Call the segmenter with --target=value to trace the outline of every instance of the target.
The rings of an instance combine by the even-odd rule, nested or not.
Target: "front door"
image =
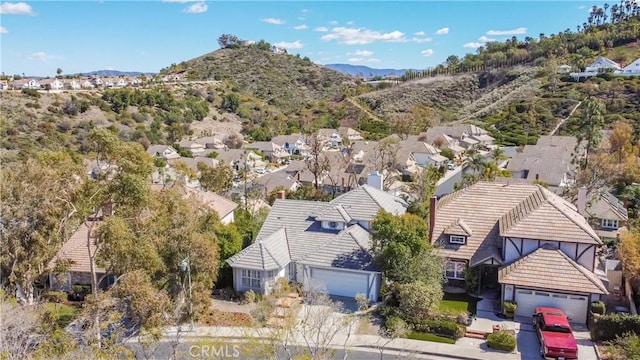
[[[498,288],[498,272],[499,266],[493,265],[483,265],[480,270],[481,274],[481,283],[482,289],[494,289]]]

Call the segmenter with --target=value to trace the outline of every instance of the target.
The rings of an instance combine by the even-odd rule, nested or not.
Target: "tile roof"
[[[590,202],[588,204],[586,210],[587,214],[592,217],[602,219],[615,219],[623,221],[628,221],[628,212],[622,201],[621,201],[608,191],[599,193],[592,197]]]
[[[195,172],[199,172],[198,165],[200,162],[210,167],[215,167],[220,162],[216,159],[198,156],[194,158],[185,157],[181,157],[174,159],[168,159],[169,164],[173,166],[175,163],[180,162],[184,163],[188,167],[195,171]]]
[[[554,290],[560,289],[571,292],[602,294],[608,294],[607,289],[596,275],[571,259],[556,247],[546,244],[530,254],[504,267],[499,270],[498,279],[501,284],[510,284],[518,286]]]
[[[575,207],[551,192],[538,185],[518,183],[479,182],[471,186],[443,197],[438,201],[432,242],[441,246],[440,251],[444,256],[470,260],[472,266],[492,256],[500,262],[502,258],[498,249],[502,244],[501,231],[508,236],[521,236],[525,238],[597,244],[601,244],[600,240],[584,218],[577,213]],[[450,244],[445,230],[455,222],[463,222],[473,234],[467,236],[466,245]]]
[[[298,182],[294,177],[288,174],[284,171],[278,171],[265,174],[261,176],[254,181],[254,185],[257,185],[266,189],[267,194],[270,193],[277,188],[283,188],[288,190],[294,188]]]
[[[281,243],[286,242],[290,260],[303,261],[308,264],[325,266],[346,267],[353,269],[374,269],[375,266],[367,254],[370,245],[368,232],[355,223],[342,230],[331,230],[323,229],[317,216],[336,216],[336,221],[345,222],[344,217],[347,216],[354,220],[370,221],[381,208],[396,214],[404,213],[406,204],[393,196],[366,185],[342,195],[328,203],[302,200],[280,199],[276,200],[259,233],[256,242],[228,260],[230,266],[257,269],[265,269],[278,263],[286,257],[282,254],[286,249]],[[256,245],[264,240],[272,260],[267,256],[265,261],[261,256],[265,253]]]
[[[87,245],[87,236],[89,229],[83,222],[70,238],[66,241],[53,259],[49,262],[48,267],[53,270],[58,260],[71,260],[70,272],[79,272],[90,273],[90,263]],[[91,241],[89,246],[90,252],[95,253],[96,249],[95,242]],[[105,269],[101,267],[96,267],[96,273],[106,273]]]
[[[202,191],[187,187],[184,187],[187,195],[193,197],[216,212],[221,219],[225,217],[234,211],[238,206],[238,204],[215,193],[210,191]]]

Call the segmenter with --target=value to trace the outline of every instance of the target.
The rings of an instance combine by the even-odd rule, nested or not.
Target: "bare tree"
[[[39,340],[38,331],[39,325],[39,320],[38,315],[33,306],[23,306],[17,303],[1,299],[0,309],[2,322],[0,320],[0,353],[3,359],[12,360],[25,359],[30,358]]]
[[[328,158],[324,152],[324,144],[319,136],[318,132],[315,132],[308,137],[307,136],[306,142],[310,149],[309,157],[306,161],[307,167],[314,177],[314,186],[318,190],[323,177],[330,167],[330,163]]]
[[[393,137],[387,137],[387,138],[380,140],[374,149],[373,159],[374,161],[374,168],[382,174],[384,175],[383,183],[383,187],[386,191],[391,185],[395,179],[391,174],[395,171],[397,159],[396,155],[399,148],[399,140]]]

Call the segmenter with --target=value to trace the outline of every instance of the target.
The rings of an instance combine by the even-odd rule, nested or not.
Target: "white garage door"
[[[531,317],[534,312],[536,307],[542,306],[553,307],[563,310],[571,322],[582,323],[586,323],[587,310],[589,302],[587,296],[582,296],[565,294],[523,289],[516,289],[516,293],[515,300],[518,306],[515,315],[527,317]]]
[[[349,297],[353,298],[358,293],[368,294],[368,275],[364,274],[337,270],[332,270],[312,268],[311,271],[311,280],[310,287],[319,291],[326,291],[327,294]]]

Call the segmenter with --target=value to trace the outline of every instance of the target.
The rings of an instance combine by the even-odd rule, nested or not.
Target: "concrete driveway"
[[[517,317],[514,322],[516,326],[517,347],[516,351],[520,353],[521,359],[526,360],[540,359],[540,346],[537,336],[529,319]],[[578,345],[579,360],[598,360],[593,343],[590,339],[590,335],[588,329],[583,325],[572,324],[573,331]]]

